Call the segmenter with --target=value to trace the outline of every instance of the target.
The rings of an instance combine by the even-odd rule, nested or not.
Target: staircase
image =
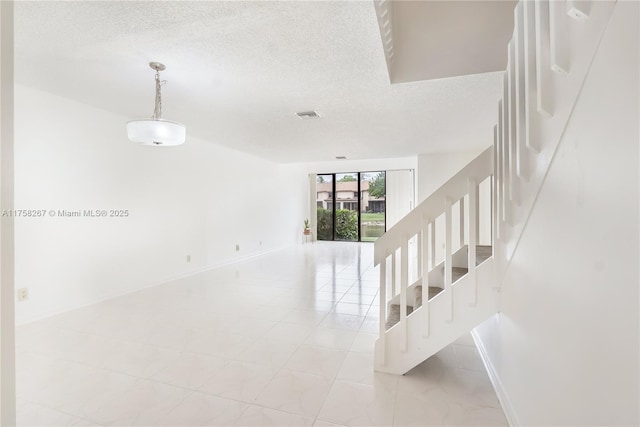
[[[616,1],[562,0],[549,1],[531,0],[518,3],[514,11],[514,34],[508,45],[508,62],[503,81],[503,97],[499,103],[493,144],[396,224],[375,243],[375,263],[380,273],[380,327],[375,353],[375,369],[382,372],[404,374],[500,310],[499,295],[503,273],[511,260],[565,128],[611,14],[616,5]]]

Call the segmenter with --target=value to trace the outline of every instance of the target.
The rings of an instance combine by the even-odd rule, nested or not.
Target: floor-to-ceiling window
[[[334,206],[334,174],[319,174],[316,178],[316,191],[317,213],[317,236],[318,240],[333,240],[334,231],[334,220],[333,216]]]
[[[360,192],[359,187],[358,173],[344,173],[342,174],[335,174],[334,185],[335,202],[334,219],[334,236],[333,240],[344,241],[359,241],[359,225],[358,205]]]
[[[360,173],[360,186],[361,190],[360,195],[360,241],[374,241],[385,233],[386,229],[386,172],[380,171],[378,172],[368,172]]]
[[[316,179],[317,229],[317,240],[355,241],[374,241],[386,231],[386,198],[385,171],[361,172],[326,174],[317,174]]]

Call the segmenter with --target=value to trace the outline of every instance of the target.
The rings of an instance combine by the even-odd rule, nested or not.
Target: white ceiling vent
[[[345,160],[348,158],[345,156],[336,156],[335,158],[339,160]]]
[[[315,111],[306,111],[302,112],[299,112],[295,114],[301,119],[306,120],[312,119],[316,119],[322,117]]]

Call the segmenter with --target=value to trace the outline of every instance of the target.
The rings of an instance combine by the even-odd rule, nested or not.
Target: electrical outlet
[[[21,289],[17,289],[16,294],[17,292],[17,300],[18,302],[27,301],[29,297],[29,295],[28,288],[19,288]]]
[[[191,262],[191,255],[187,255],[186,258],[186,262],[189,263]]]
[[[236,249],[235,247],[236,251],[240,251],[240,245],[238,244],[236,244]]]

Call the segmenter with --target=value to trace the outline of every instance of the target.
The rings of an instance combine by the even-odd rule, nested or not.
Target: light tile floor
[[[378,328],[377,272],[372,268],[373,244],[316,242],[140,291],[17,328],[18,425],[147,425],[182,426],[201,425],[346,426],[503,425],[507,423],[471,337],[466,335],[402,377],[373,372],[373,348]]]

